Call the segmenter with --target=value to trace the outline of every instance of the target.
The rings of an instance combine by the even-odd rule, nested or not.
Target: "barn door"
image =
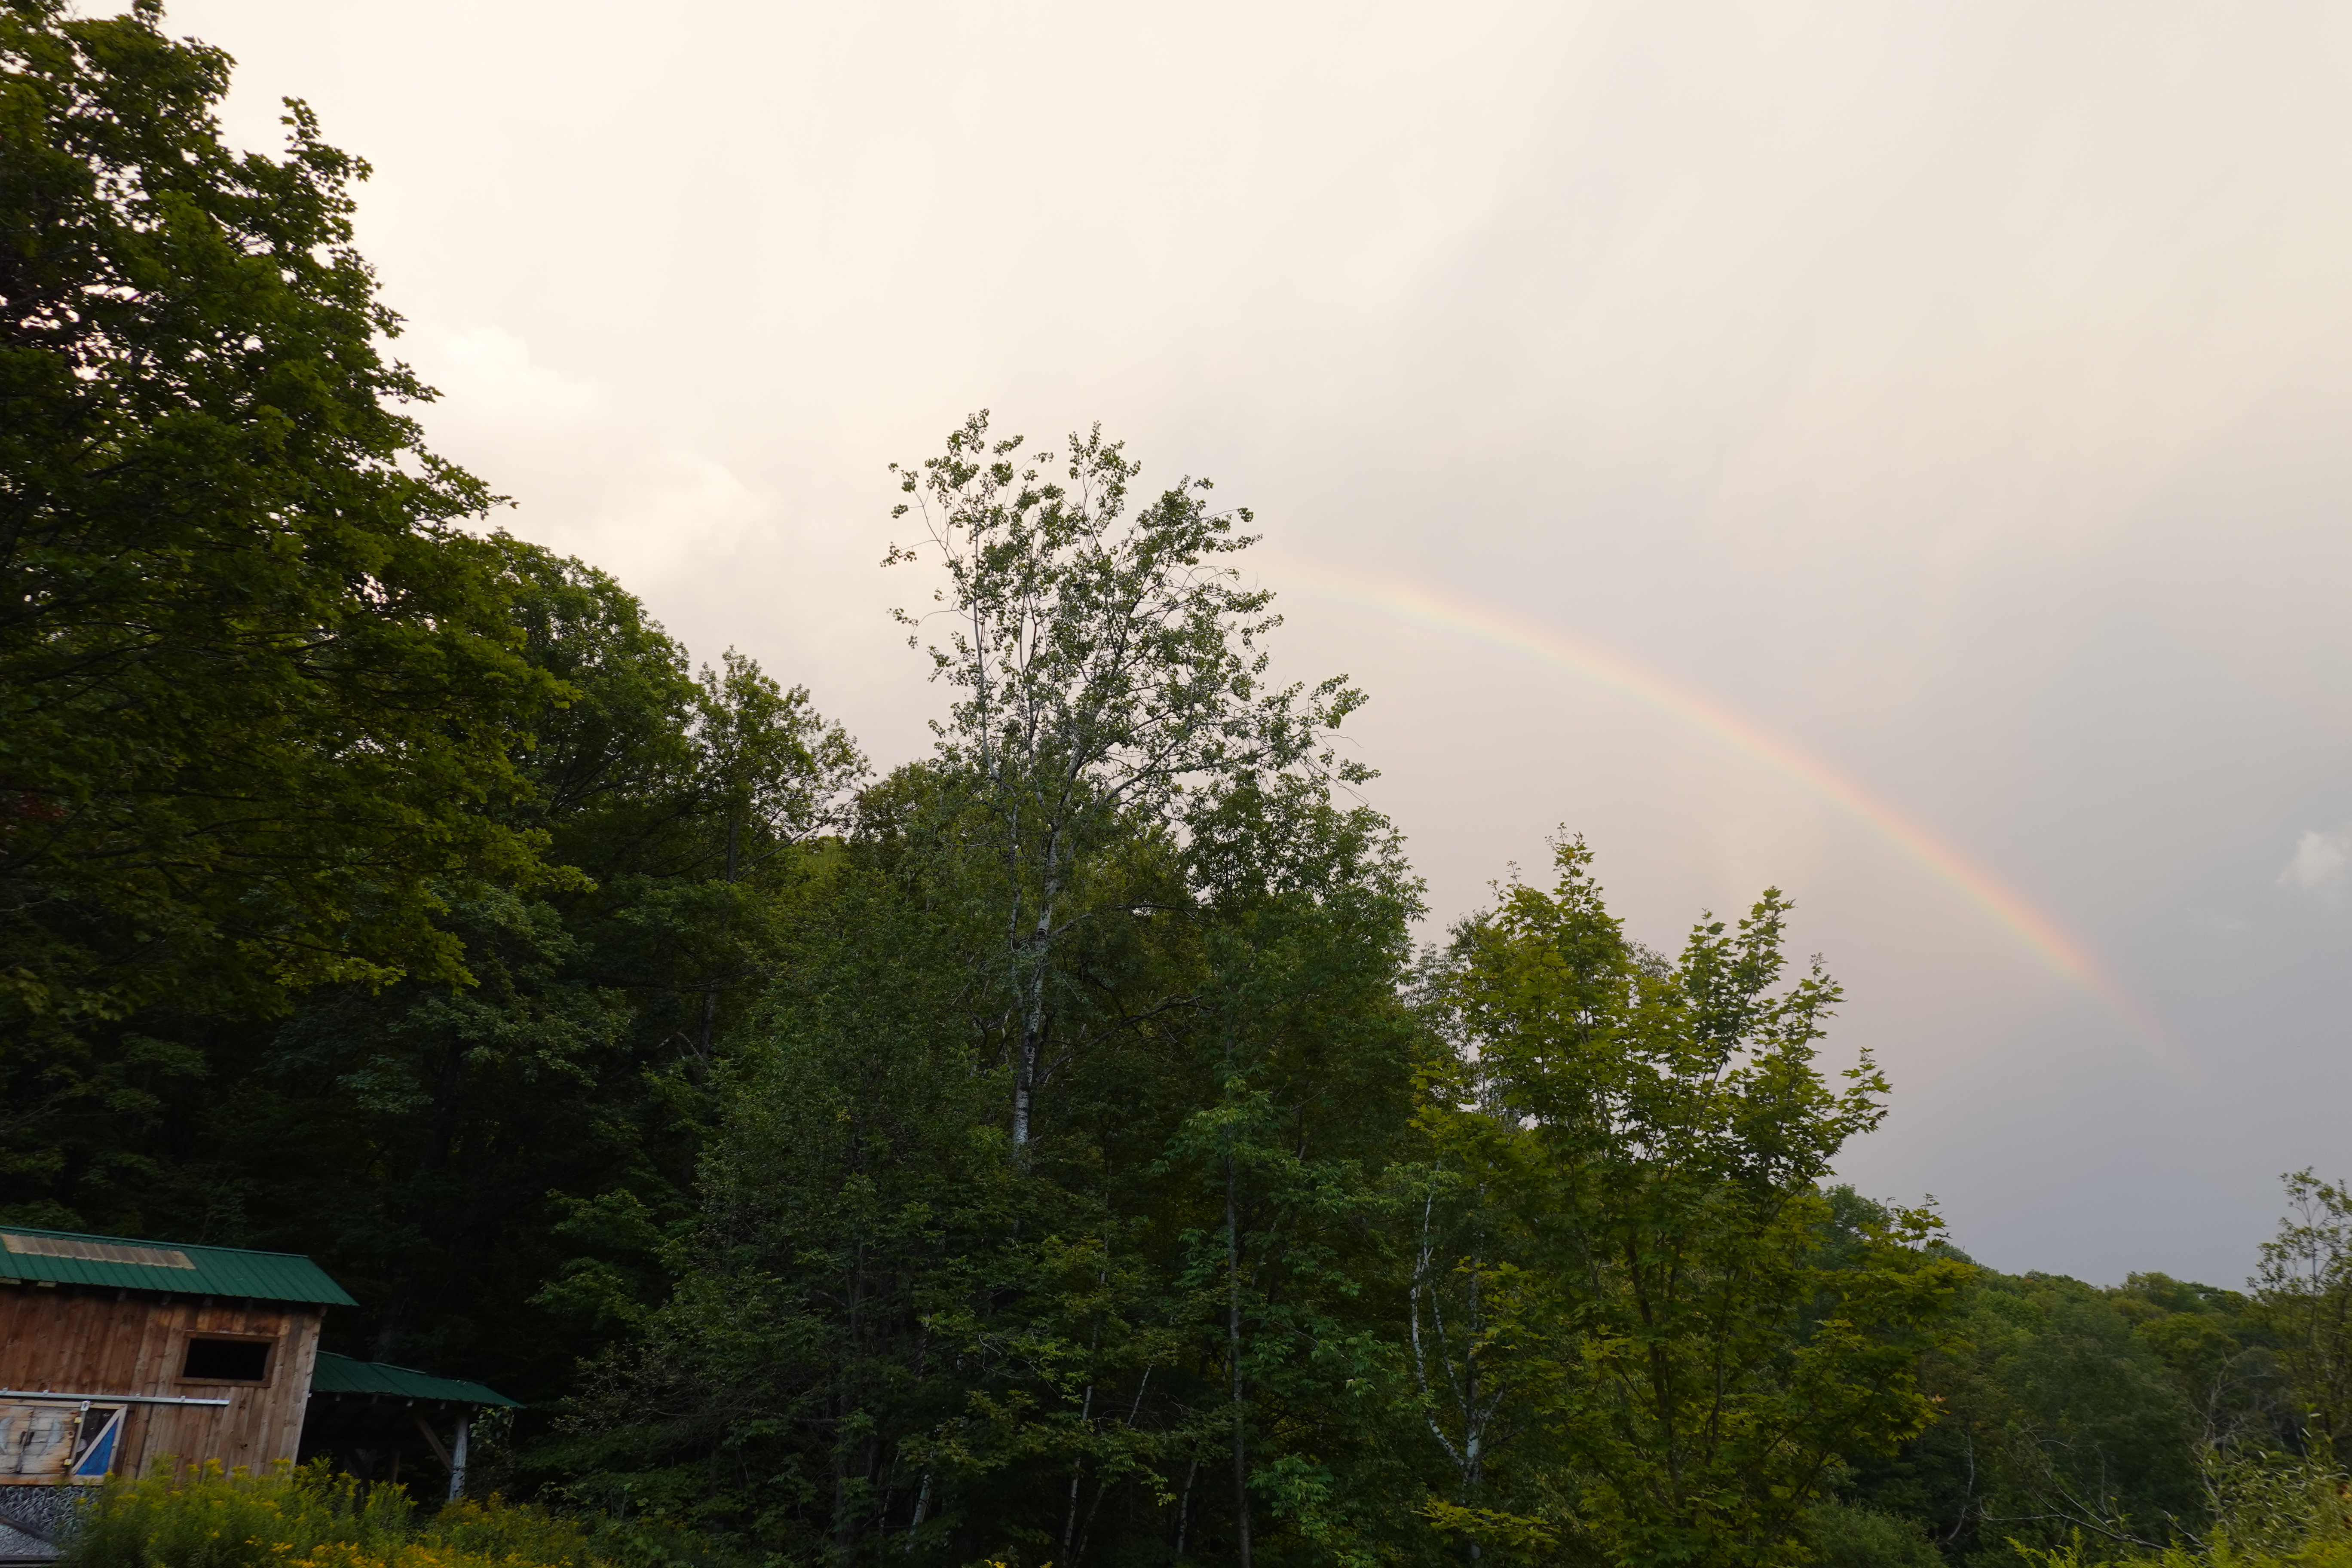
[[[103,1480],[113,1464],[125,1410],[123,1406],[46,1401],[38,1402],[0,1402],[0,1484],[94,1484]]]

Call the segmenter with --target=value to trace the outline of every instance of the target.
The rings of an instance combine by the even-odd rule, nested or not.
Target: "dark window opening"
[[[270,1342],[264,1340],[191,1339],[187,1345],[183,1378],[198,1381],[259,1382],[266,1376]]]

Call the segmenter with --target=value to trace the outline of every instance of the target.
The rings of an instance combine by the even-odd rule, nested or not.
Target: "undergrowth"
[[[59,1568],[650,1568],[656,1563],[689,1563],[706,1556],[689,1542],[654,1542],[638,1528],[492,1499],[455,1500],[427,1512],[398,1485],[362,1482],[319,1463],[252,1473],[213,1463],[201,1468],[112,1481],[96,1497],[66,1548]]]

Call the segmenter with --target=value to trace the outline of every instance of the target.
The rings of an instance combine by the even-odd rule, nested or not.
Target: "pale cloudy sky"
[[[1351,730],[1448,918],[1560,824],[1586,834],[1633,930],[1656,943],[1777,882],[1852,994],[1839,1039],[1874,1047],[1897,1082],[1895,1115],[1847,1164],[1866,1191],[1938,1197],[1961,1244],[1990,1263],[2113,1280],[2142,1268],[2239,1284],[2275,1217],[2280,1171],[2352,1173],[2352,10],[2331,5],[2118,0],[1723,4],[995,5],[190,0],[166,18],[240,59],[232,136],[271,146],[278,96],[308,97],[334,141],[373,160],[361,237],[411,328],[403,350],[447,395],[426,420],[438,446],[519,500],[510,527],[616,571],[701,658],[737,644],[847,721],[884,763],[916,755],[937,698],[884,616],[917,586],[882,574],[893,460],[924,457],[968,408],[1045,439],[1099,418],[1161,478],[1201,472],[1258,514],[1296,673],[1351,672],[1375,699]],[[2062,973],[1958,884],[1997,885],[2092,958],[2110,995]],[[1549,634],[1632,675],[1616,685],[1528,652]],[[1454,629],[1390,607],[1415,592],[1455,606]],[[1943,844],[1942,872],[1872,824]]]

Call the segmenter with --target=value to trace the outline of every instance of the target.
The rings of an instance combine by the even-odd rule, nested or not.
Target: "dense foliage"
[[[464,940],[439,921],[448,880],[545,881],[539,835],[484,807],[518,789],[513,758],[558,685],[521,655],[491,545],[455,526],[490,500],[480,482],[430,458],[399,404],[424,392],[377,344],[398,326],[350,243],[350,184],[365,167],[320,142],[308,110],[289,105],[290,153],[282,160],[229,153],[211,119],[229,66],[217,51],[164,41],[151,14],[67,23],[52,4],[17,4],[0,16],[0,1023],[14,1038],[0,1089],[13,1153],[0,1173],[58,1194],[61,1215],[145,1181],[148,1147],[174,1087],[208,1072],[207,1037],[245,1018],[275,1015],[309,985],[467,978]]]
[[[1703,922],[1673,963],[1628,942],[1603,905],[1581,843],[1559,845],[1556,888],[1507,887],[1496,912],[1465,928],[1439,984],[1457,1038],[1448,1061],[1462,1081],[1429,1116],[1441,1160],[1430,1175],[1412,1294],[1416,1383],[1443,1392],[1436,1434],[1461,1472],[1463,1503],[1440,1516],[1473,1536],[1542,1535],[1600,1563],[1773,1562],[1804,1557],[1808,1510],[1833,1468],[1915,1436],[1932,1415],[1916,1372],[1969,1268],[1929,1249],[1934,1215],[1841,1207],[1822,1188],[1842,1143],[1878,1122],[1885,1085],[1866,1054],[1835,1090],[1813,1060],[1838,989],[1818,968],[1783,987],[1785,903],[1769,890],[1737,927]],[[1476,1506],[1486,1496],[1510,1496],[1518,1519]]]
[[[383,349],[398,327],[349,241],[353,161],[293,104],[283,158],[226,151],[212,118],[230,62],[161,34],[157,9],[75,19],[53,0],[0,1],[0,1219],[310,1253],[362,1302],[330,1321],[330,1345],[491,1382],[533,1407],[474,1468],[560,1511],[459,1508],[422,1527],[395,1498],[312,1474],[121,1487],[75,1550],[79,1562],[538,1563],[695,1553],[784,1563],[1896,1564],[1967,1561],[2336,1561],[2334,1440],[2352,1415],[2352,1198],[2305,1172],[2251,1295],[2141,1275],[2115,1289],[1977,1268],[1923,1209],[1877,1204],[1834,1184],[1840,1150],[1881,1120],[1889,1088],[1866,1054],[1839,1075],[1818,1056],[1840,993],[1822,969],[1790,970],[1778,890],[1661,954],[1622,931],[1580,841],[1562,838],[1548,884],[1512,882],[1436,947],[1415,949],[1422,887],[1333,735],[1362,699],[1346,681],[1267,685],[1272,601],[1234,574],[1250,519],[1189,479],[1146,495],[1137,463],[1097,431],[1042,454],[972,418],[901,478],[933,608],[904,617],[946,696],[931,755],[879,775],[809,699],[731,650],[702,668],[608,575],[481,526],[494,497],[425,450],[405,405],[430,396]]]
[[[174,1478],[163,1474],[110,1483],[70,1541],[63,1561],[70,1568],[572,1568],[610,1556],[579,1523],[540,1508],[467,1500],[423,1517],[401,1488],[363,1485],[315,1466],[261,1474],[224,1473],[216,1467]]]

